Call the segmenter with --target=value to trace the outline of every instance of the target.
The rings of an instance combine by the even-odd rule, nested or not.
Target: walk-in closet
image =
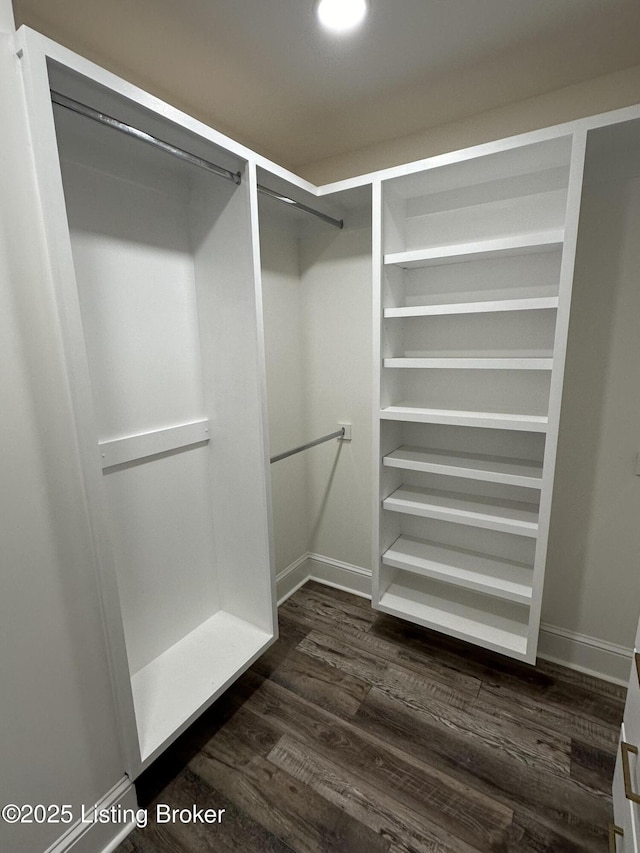
[[[0,168],[0,361],[3,365],[3,577],[0,847],[12,853],[180,853],[221,850],[339,853],[632,852],[640,850],[640,654],[638,650],[640,469],[637,320],[640,315],[640,65],[632,61],[640,14],[621,0],[616,23],[562,0],[558,9],[519,10],[500,0],[453,27],[441,8],[442,47],[452,64],[460,44],[480,51],[477,68],[456,56],[465,79],[434,73],[412,88],[411,72],[427,74],[423,52],[380,0],[363,2],[352,35],[316,36],[318,5],[254,4],[246,20],[225,0],[212,11],[189,1],[179,25],[166,0],[157,9],[173,47],[150,25],[148,45],[135,34],[147,1],[129,12],[136,62],[124,38],[108,49],[119,4],[105,4],[100,25],[70,24],[59,2],[45,16],[39,0],[0,0],[0,104],[7,119]],[[556,52],[570,10],[584,38],[600,20],[602,57]],[[383,35],[396,49],[398,73],[381,57],[375,83],[363,73]],[[161,69],[179,55],[194,78],[169,80]],[[406,0],[407,23],[424,33],[425,8]],[[482,47],[484,22],[497,44]],[[524,49],[535,36],[539,60]]]

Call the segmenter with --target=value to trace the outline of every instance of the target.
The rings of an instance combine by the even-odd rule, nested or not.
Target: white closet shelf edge
[[[512,562],[478,552],[402,535],[393,544],[382,556],[383,564],[423,576],[528,606],[532,599],[533,566]]]
[[[385,420],[392,420],[422,423],[434,423],[492,428],[536,432],[546,432],[548,427],[548,416],[526,414],[481,412],[420,407],[405,404],[388,406],[380,410],[380,419]]]
[[[553,368],[553,358],[507,357],[466,357],[462,356],[448,357],[416,357],[407,356],[403,357],[383,358],[383,367],[391,369],[433,369],[498,370],[526,370],[549,371]]]
[[[484,454],[459,453],[411,446],[402,446],[383,457],[382,461],[384,466],[402,469],[420,471],[489,482],[494,482],[540,489],[542,485],[542,463],[532,460],[507,458]]]
[[[382,501],[383,510],[421,517],[452,522],[480,528],[535,538],[538,532],[538,505],[524,502],[470,495],[465,493],[445,492],[403,485]]]
[[[376,608],[384,612],[410,620],[428,628],[444,632],[451,636],[526,661],[528,631],[528,619],[520,621],[488,610],[484,612],[478,608],[469,606],[438,595],[429,590],[421,591],[411,584],[402,580],[393,582],[380,598]]]
[[[552,309],[557,309],[559,301],[558,297],[524,297],[508,299],[479,301],[456,302],[385,308],[383,314],[385,319],[476,313],[496,313]]]
[[[564,229],[556,229],[548,231],[512,237],[507,237],[422,248],[384,254],[384,265],[393,265],[408,268],[466,262],[489,257],[508,256],[554,251],[562,247],[564,236]]]

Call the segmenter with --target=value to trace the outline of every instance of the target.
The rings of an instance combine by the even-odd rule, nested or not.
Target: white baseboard
[[[310,553],[308,557],[309,578],[318,582],[370,599],[371,595],[372,574],[371,570],[332,559],[321,555]]]
[[[45,853],[112,853],[137,825],[135,815],[138,810],[135,788],[129,777],[124,777],[95,804],[85,804],[85,821],[80,817],[54,844],[47,849]],[[93,822],[87,818],[94,813],[94,807],[97,812],[107,812],[112,810],[117,819],[105,823]]]
[[[609,642],[544,623],[540,627],[538,657],[617,684],[627,685],[632,657],[632,650]],[[371,598],[371,572],[367,569],[332,559],[318,554],[306,553],[280,573],[277,578],[278,604],[282,603],[309,579],[364,597]]]
[[[624,686],[628,684],[633,653],[632,649],[545,623],[541,623],[537,657]]]
[[[361,567],[339,561],[320,555],[307,552],[279,573],[276,580],[278,603],[280,605],[307,581],[312,580],[362,597],[371,598],[371,571]]]
[[[280,605],[311,578],[308,564],[309,554],[305,553],[280,572],[276,578],[276,593],[278,601],[278,605]]]

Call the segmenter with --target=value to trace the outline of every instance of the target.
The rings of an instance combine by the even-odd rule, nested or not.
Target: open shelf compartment
[[[176,734],[181,732],[233,682],[266,648],[272,642],[272,635],[227,612],[219,611],[132,676],[132,686],[142,763],[148,764]]]
[[[464,477],[486,481],[536,488],[541,488],[542,480],[542,463],[525,459],[517,459],[487,454],[473,454],[462,451],[450,452],[442,450],[408,446],[402,446],[383,456],[383,466],[448,475],[454,477]]]
[[[524,660],[527,656],[529,608],[507,601],[470,590],[417,576],[413,573],[397,570],[391,582],[381,595],[376,606],[381,611],[410,620],[425,627],[445,632],[451,636]]]
[[[538,527],[538,504],[495,497],[420,487],[413,485],[402,485],[382,501],[383,510],[402,513],[428,518],[439,519],[499,531],[533,537],[537,537]]]
[[[424,577],[459,586],[525,605],[531,605],[533,566],[527,564],[494,557],[475,551],[401,535],[382,556],[383,565],[395,568]]]
[[[79,75],[52,67],[52,88],[243,174],[239,186],[58,106],[53,112],[59,157],[52,151],[51,174],[65,191],[60,193],[56,245],[66,247],[59,287],[69,344],[70,371],[75,378],[74,400],[89,500],[99,556],[105,615],[128,774],[133,779],[275,639],[277,628],[269,533],[268,460],[264,449],[265,409],[262,393],[261,304],[255,283],[255,242],[245,162],[196,134]]]

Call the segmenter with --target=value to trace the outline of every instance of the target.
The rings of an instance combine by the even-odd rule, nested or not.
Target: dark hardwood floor
[[[166,753],[141,777],[137,786],[141,805],[150,808],[147,828],[134,830],[117,853],[194,853],[198,851],[289,851],[334,853],[460,853],[528,851],[552,853],[607,852],[607,823],[612,819],[610,789],[625,692],[622,688],[544,662],[532,669],[372,610],[368,601],[310,581],[280,608],[280,640]],[[157,802],[181,809],[202,808],[226,809],[220,823],[159,823],[152,820]]]

